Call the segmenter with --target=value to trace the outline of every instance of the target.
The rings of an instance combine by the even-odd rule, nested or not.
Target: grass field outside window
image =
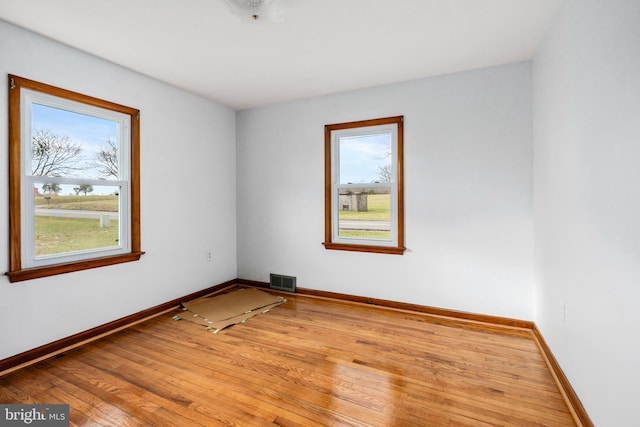
[[[342,221],[373,221],[384,226],[391,221],[391,198],[390,194],[367,194],[367,211],[353,211],[339,210],[338,217],[340,226],[339,231],[339,236],[344,237],[351,237],[377,239],[388,239],[392,236],[390,230],[384,230],[361,228],[348,228],[348,226],[344,226]]]
[[[112,247],[117,246],[119,237],[119,224],[118,220],[111,219],[108,226],[101,227],[100,218],[80,218],[48,216],[46,212],[35,216],[35,244],[36,256],[42,256]],[[77,196],[71,195],[61,196],[53,195],[49,196],[37,195],[35,199],[35,205],[37,210],[88,211],[95,211],[107,213],[118,212],[118,196],[114,195]]]

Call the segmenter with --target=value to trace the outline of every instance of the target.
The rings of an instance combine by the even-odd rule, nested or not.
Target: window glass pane
[[[339,189],[338,196],[338,236],[348,238],[391,239],[391,196],[390,188],[359,188]]]
[[[120,240],[119,217],[120,213],[119,186],[93,186],[85,184],[71,185],[39,182],[35,184],[34,193],[34,239],[35,253],[36,257],[65,254],[80,251],[119,247]]]
[[[118,122],[102,118],[33,103],[31,108],[32,176],[69,177],[97,179],[118,179]]]
[[[339,184],[358,183],[391,182],[392,178],[392,137],[391,133],[379,133],[374,134],[351,136],[343,136],[339,138]]]

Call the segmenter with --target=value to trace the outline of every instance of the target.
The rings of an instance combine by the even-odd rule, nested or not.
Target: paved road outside
[[[339,228],[342,229],[365,230],[377,230],[390,231],[390,221],[381,221],[359,220],[339,220]]]
[[[116,212],[95,211],[81,210],[48,209],[44,208],[35,208],[35,215],[38,216],[64,217],[67,218],[79,218],[100,219],[101,215],[107,214],[111,220],[118,220],[118,213]]]

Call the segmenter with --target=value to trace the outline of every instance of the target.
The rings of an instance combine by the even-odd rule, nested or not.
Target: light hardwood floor
[[[171,319],[179,310],[155,318],[0,377],[0,403],[70,403],[72,425],[139,426],[270,426],[575,426],[574,421],[529,330],[491,326],[402,311],[286,293],[287,303],[215,335],[190,322]]]

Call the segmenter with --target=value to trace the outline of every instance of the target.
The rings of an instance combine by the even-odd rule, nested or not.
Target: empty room
[[[0,259],[0,425],[477,426],[637,426],[640,419],[640,333],[640,128],[640,0],[153,0],[88,2],[79,0],[0,0]],[[214,301],[222,310],[241,307],[218,326],[200,307]]]

